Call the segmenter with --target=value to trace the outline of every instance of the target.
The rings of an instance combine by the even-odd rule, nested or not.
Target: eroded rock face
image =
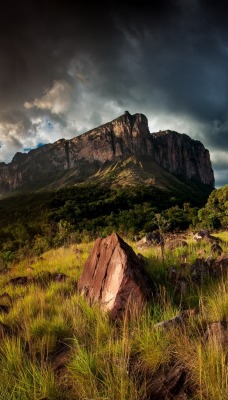
[[[153,134],[153,141],[155,149],[155,161],[161,166],[173,174],[177,176],[192,180],[192,179],[205,184],[214,186],[214,178],[210,160],[210,156],[208,150],[206,150],[201,142],[196,140],[192,140],[187,134],[180,134],[174,131],[166,130]]]
[[[70,169],[73,173],[75,182],[81,182],[97,172],[104,163],[123,161],[132,156],[147,157],[172,174],[182,179],[202,183],[212,189],[214,185],[214,178],[208,150],[198,141],[193,140],[186,135],[170,131],[161,132],[150,134],[146,116],[142,114],[131,115],[128,111],[125,114],[114,120],[70,140],[61,139],[54,143],[45,145],[26,154],[17,153],[10,164],[0,163],[0,195],[21,187],[30,188],[43,182],[50,185]]]
[[[114,319],[122,317],[125,311],[129,310],[130,312],[138,311],[142,309],[152,294],[152,286],[144,269],[144,264],[133,251],[131,247],[127,244],[115,233],[103,239],[97,239],[91,254],[85,265],[81,276],[78,281],[78,289],[83,294],[92,302],[97,302],[105,310],[109,310],[112,318]]]

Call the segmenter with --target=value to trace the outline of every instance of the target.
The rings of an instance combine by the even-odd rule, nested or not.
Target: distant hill
[[[109,184],[113,187],[128,186],[141,184],[150,185],[166,190],[189,191],[196,195],[204,194],[208,195],[214,187],[214,177],[209,154],[201,142],[192,139],[187,135],[168,130],[150,134],[147,119],[143,114],[131,114],[127,111],[125,114],[112,121],[74,138],[70,140],[61,139],[52,144],[48,144],[26,153],[17,153],[10,164],[0,163],[0,196],[27,192],[61,188],[74,185],[78,183],[96,181],[102,184]]]

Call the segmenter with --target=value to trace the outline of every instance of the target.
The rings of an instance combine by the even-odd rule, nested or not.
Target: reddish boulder
[[[78,281],[78,290],[88,298],[92,302],[97,302],[105,310],[109,310],[113,319],[121,318],[125,311],[140,311],[152,293],[152,289],[150,281],[144,268],[144,264],[134,252],[130,246],[126,243],[115,233],[103,239],[100,238],[96,240],[93,250],[85,265],[81,276]]]

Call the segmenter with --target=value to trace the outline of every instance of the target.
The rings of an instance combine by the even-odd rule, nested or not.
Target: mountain
[[[214,186],[214,177],[209,154],[201,142],[192,139],[187,135],[168,130],[150,134],[146,115],[138,114],[131,115],[127,110],[125,114],[112,121],[74,138],[69,140],[61,139],[52,144],[48,144],[27,153],[16,153],[10,164],[0,163],[0,195],[12,192],[18,192],[62,187],[80,182],[105,179],[116,184],[133,184],[139,181],[167,188],[170,184],[173,188],[177,185],[198,186],[210,192]]]

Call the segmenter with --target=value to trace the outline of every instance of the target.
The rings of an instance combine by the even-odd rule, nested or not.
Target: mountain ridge
[[[202,143],[192,139],[187,135],[168,130],[155,133],[150,133],[146,116],[139,113],[132,115],[127,110],[124,115],[71,139],[60,139],[52,144],[47,144],[26,153],[16,153],[10,164],[0,163],[0,196],[15,190],[31,189],[39,187],[41,189],[53,184],[58,186],[58,176],[71,175],[71,184],[85,181],[93,176],[108,163],[114,164],[125,161],[131,157],[136,157],[148,159],[167,172],[183,182],[188,184],[195,183],[201,185],[210,190],[214,188],[214,177],[208,150],[204,148]]]

